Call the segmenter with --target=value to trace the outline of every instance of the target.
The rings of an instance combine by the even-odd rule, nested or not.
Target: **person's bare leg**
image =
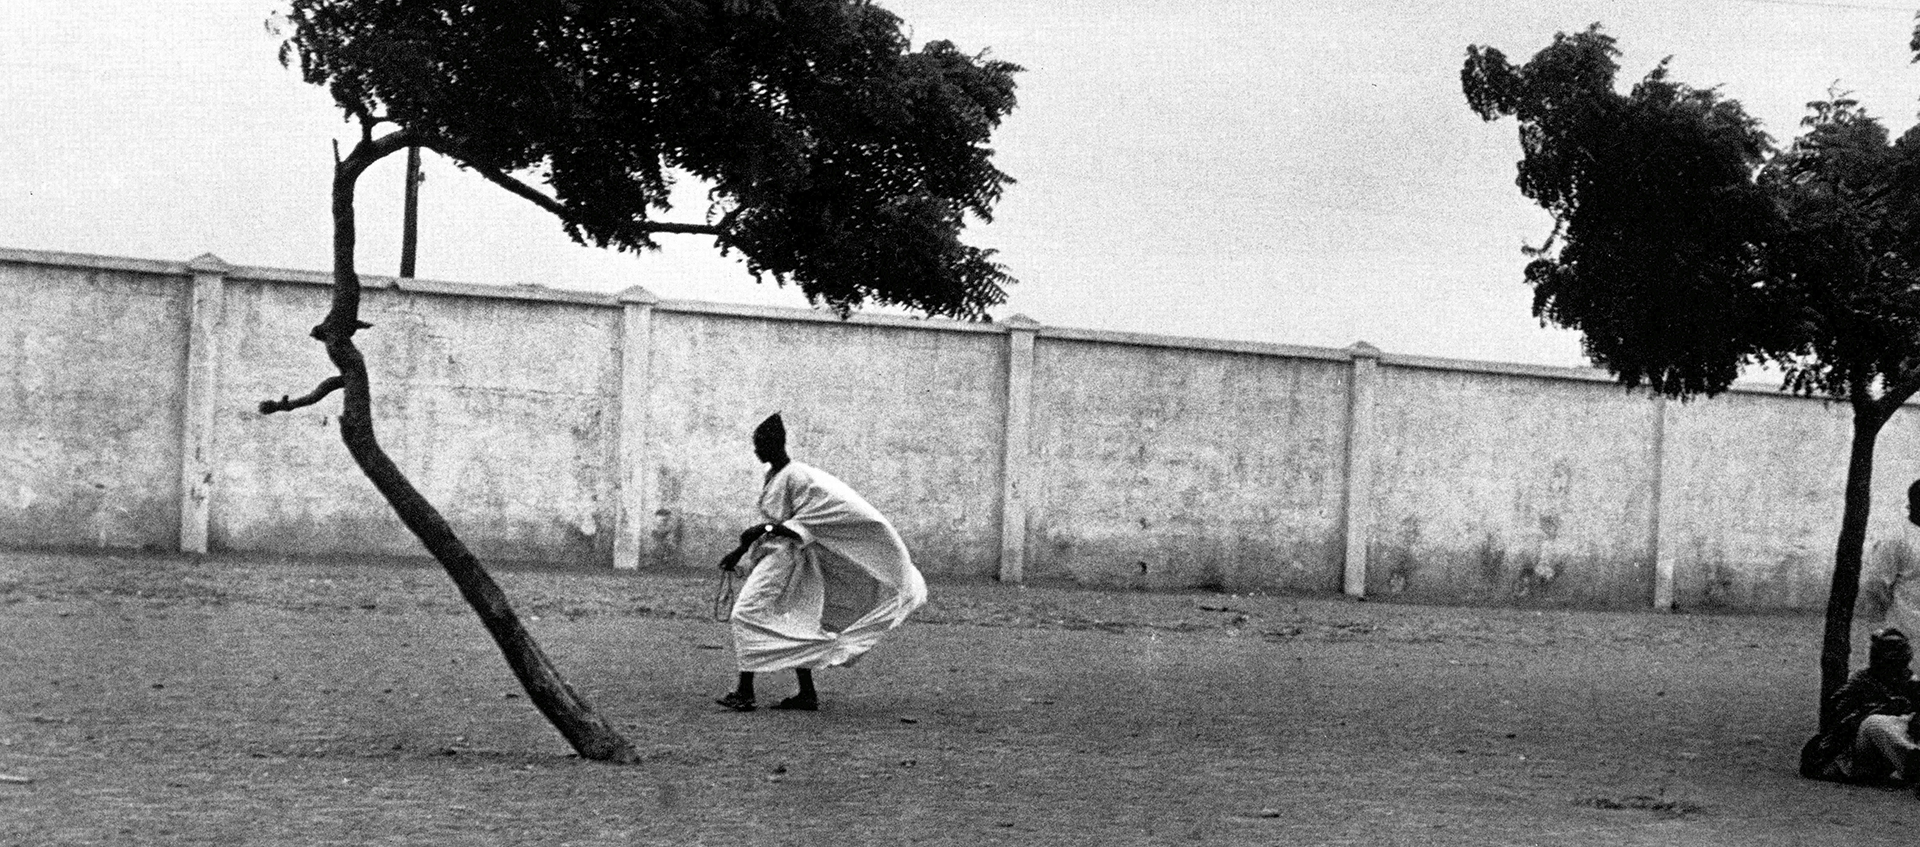
[[[754,672],[742,671],[739,675],[736,689],[714,702],[736,711],[752,711],[755,707]]]
[[[818,709],[818,698],[810,669],[798,668],[795,671],[799,689],[798,693],[779,702],[773,708],[788,710],[800,710],[813,711]]]

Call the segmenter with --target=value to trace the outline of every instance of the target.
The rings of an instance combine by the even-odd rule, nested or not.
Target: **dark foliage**
[[[1663,62],[1624,95],[1614,89],[1618,50],[1597,25],[1574,35],[1561,34],[1523,67],[1513,67],[1497,49],[1472,47],[1461,76],[1469,106],[1484,118],[1517,117],[1523,151],[1517,182],[1523,194],[1553,214],[1557,229],[1525,269],[1535,290],[1534,313],[1547,322],[1581,331],[1589,357],[1627,383],[1681,398],[1723,391],[1749,363],[1772,362],[1784,368],[1790,391],[1843,399],[1888,389],[1912,373],[1920,344],[1920,306],[1912,292],[1920,280],[1919,234],[1920,142],[1913,134],[1889,145],[1886,130],[1841,94],[1811,103],[1805,134],[1781,152],[1736,100],[1672,81]]]
[[[1753,176],[1769,150],[1768,138],[1737,102],[1669,80],[1663,63],[1625,95],[1614,91],[1615,42],[1596,28],[1571,36],[1561,34],[1524,67],[1512,67],[1497,50],[1473,48],[1462,75],[1469,103],[1483,118],[1518,117],[1524,154],[1517,181],[1522,193],[1555,215],[1556,231],[1526,268],[1526,279],[1535,287],[1534,314],[1546,321],[1582,331],[1587,354],[1630,386],[1642,384],[1675,396],[1718,393],[1737,377],[1740,366],[1774,353],[1783,345],[1769,301],[1755,284],[1764,272],[1762,248],[1781,217]]]
[[[1838,95],[1810,104],[1806,135],[1770,163],[1758,181],[1776,201],[1786,222],[1770,246],[1770,284],[1775,300],[1794,312],[1794,351],[1786,360],[1791,390],[1840,398],[1881,390],[1891,395],[1916,372],[1916,355],[1920,353],[1920,218],[1920,136],[1913,130],[1890,145],[1887,130],[1849,99]]]
[[[959,241],[967,214],[986,220],[1011,178],[994,167],[988,137],[1014,105],[1014,64],[962,53],[945,41],[911,52],[899,18],[875,5],[854,0],[292,0],[282,60],[297,60],[307,81],[325,86],[348,115],[410,130],[426,146],[499,181],[506,174],[529,172],[551,192],[537,198],[580,243],[631,250],[654,248],[658,232],[711,233],[723,250],[739,250],[754,273],[796,282],[811,301],[845,311],[869,302],[949,316],[982,318],[1012,281],[989,251]],[[711,184],[711,205],[701,223],[660,222],[676,173]]]

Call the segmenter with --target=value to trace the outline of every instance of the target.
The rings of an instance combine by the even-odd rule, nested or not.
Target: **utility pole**
[[[399,276],[403,278],[413,278],[415,274],[415,258],[417,250],[418,186],[422,179],[420,149],[417,145],[408,148],[407,167],[404,201],[402,243]]]

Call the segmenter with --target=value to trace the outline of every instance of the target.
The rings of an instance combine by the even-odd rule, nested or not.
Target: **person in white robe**
[[[1871,626],[1897,629],[1905,633],[1920,633],[1920,556],[1911,540],[1885,540],[1874,543],[1873,552],[1863,564],[1856,610],[1861,621]],[[1916,481],[1908,487],[1907,518],[1911,524],[1920,528],[1920,481]]]
[[[1887,607],[1882,626],[1898,628],[1907,633],[1920,633],[1920,557],[1909,555],[1898,558],[1892,571],[1887,576],[1886,595]],[[1920,480],[1916,480],[1908,488],[1908,521],[1916,527],[1920,527]]]
[[[721,561],[722,570],[735,570],[744,559],[751,567],[732,608],[730,619],[739,676],[735,689],[715,702],[739,712],[755,709],[754,674],[794,669],[798,684],[797,693],[776,703],[776,709],[818,710],[819,702],[811,671],[853,663],[927,601],[927,587],[898,532],[882,514],[844,482],[822,470],[788,458],[784,423],[777,412],[755,428],[753,441],[756,457],[769,465],[758,506],[764,521],[742,532],[740,546]]]

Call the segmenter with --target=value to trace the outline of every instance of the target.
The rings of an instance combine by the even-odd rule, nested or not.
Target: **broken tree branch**
[[[324,379],[309,393],[297,398],[290,398],[284,394],[278,401],[267,400],[259,402],[259,410],[262,415],[290,411],[314,404],[346,386],[343,377],[336,375]]]

